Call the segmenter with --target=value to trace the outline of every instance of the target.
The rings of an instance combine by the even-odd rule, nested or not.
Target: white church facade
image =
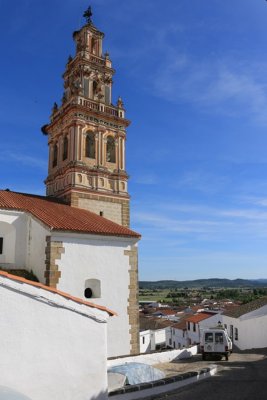
[[[8,271],[23,269],[33,272],[41,283],[101,306],[107,306],[118,314],[109,319],[107,324],[108,350],[108,357],[139,353],[138,286],[138,254],[137,247],[140,235],[130,229],[129,196],[127,190],[128,177],[125,167],[125,150],[126,128],[129,124],[120,97],[115,107],[112,103],[112,78],[114,71],[108,54],[102,55],[102,42],[104,35],[92,24],[90,7],[85,13],[86,23],[79,31],[74,32],[73,36],[76,43],[76,55],[69,58],[64,75],[64,92],[61,105],[54,104],[50,122],[41,129],[47,135],[49,148],[48,176],[46,180],[47,196],[39,196],[5,190],[0,190],[0,267]]]

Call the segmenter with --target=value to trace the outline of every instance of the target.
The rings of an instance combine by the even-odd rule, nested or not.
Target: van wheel
[[[225,360],[228,361],[228,352],[225,356]]]
[[[206,354],[204,353],[202,353],[202,360],[205,361],[206,359]]]

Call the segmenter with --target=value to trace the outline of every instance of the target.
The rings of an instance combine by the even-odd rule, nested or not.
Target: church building
[[[54,104],[49,123],[43,126],[42,131],[47,136],[49,149],[48,175],[45,181],[46,187],[46,197],[0,189],[0,268],[10,271],[21,269],[33,272],[41,283],[71,295],[114,310],[118,314],[108,320],[108,357],[139,353],[138,286],[138,259],[137,244],[141,236],[130,229],[129,195],[127,187],[128,177],[125,167],[125,151],[126,129],[130,122],[126,119],[124,106],[121,97],[114,106],[112,100],[112,89],[114,69],[108,53],[103,54],[102,45],[104,34],[95,27],[91,19],[92,15],[90,8],[83,14],[87,21],[80,30],[73,33],[76,48],[75,57],[69,57],[64,74],[64,91],[61,104]]]

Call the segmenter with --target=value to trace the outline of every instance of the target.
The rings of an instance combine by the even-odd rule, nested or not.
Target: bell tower
[[[112,89],[114,70],[108,53],[102,54],[102,45],[104,34],[95,27],[91,20],[92,14],[90,6],[85,13],[86,23],[80,30],[73,33],[73,37],[76,44],[76,53],[74,57],[69,57],[63,77],[64,81],[64,91],[61,103],[59,107],[55,102],[50,119],[50,123],[42,128],[43,132],[48,135],[49,155],[48,176],[45,182],[47,195],[60,198],[72,206],[87,209],[124,226],[129,226],[129,197],[127,189],[128,177],[125,167],[125,151],[126,129],[130,122],[125,117],[125,110],[121,97],[114,106],[112,102]]]

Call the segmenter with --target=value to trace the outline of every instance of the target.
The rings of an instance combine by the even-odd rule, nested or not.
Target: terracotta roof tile
[[[200,312],[202,313],[195,314],[187,318],[186,317],[186,321],[190,322],[197,323],[201,321],[211,317],[212,316],[216,314],[212,313],[204,313]]]
[[[140,238],[140,234],[89,211],[69,206],[54,198],[29,194],[0,190],[0,209],[23,211],[29,213],[41,221],[52,230],[59,231],[72,231],[80,233],[87,233],[112,236],[133,237]]]
[[[0,276],[3,276],[9,279],[34,286],[59,295],[75,302],[81,304],[107,312],[108,314],[112,316],[116,315],[118,314],[114,312],[107,308],[103,306],[100,306],[73,296],[69,294],[47,286],[38,282],[32,281],[29,280],[22,277],[16,276],[3,271],[0,271]]]
[[[265,296],[263,297],[237,307],[227,310],[224,313],[223,311],[223,315],[235,318],[238,318],[245,314],[249,313],[258,309],[266,305],[267,305],[267,296]]]

